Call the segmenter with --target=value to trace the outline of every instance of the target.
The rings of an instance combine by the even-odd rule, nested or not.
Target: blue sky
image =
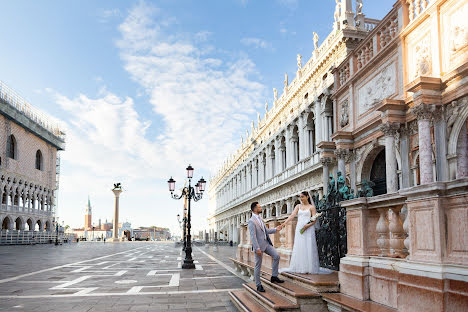
[[[110,190],[114,181],[121,181],[125,190],[121,197],[121,220],[129,220],[133,226],[154,225],[177,229],[176,215],[181,212],[182,201],[170,200],[166,182],[172,174],[180,186],[183,182],[186,164],[191,163],[195,168],[195,178],[209,177],[227,156],[239,147],[240,137],[256,118],[256,110],[263,112],[265,100],[272,102],[272,87],[281,90],[285,71],[293,78],[296,68],[296,54],[301,53],[304,65],[313,53],[313,31],[323,40],[332,29],[335,1],[276,0],[266,1],[238,0],[86,1],[28,1],[2,1],[0,65],[0,79],[21,94],[35,106],[60,119],[67,132],[67,149],[62,154],[62,168],[58,213],[61,220],[74,227],[82,226],[88,193],[94,209],[94,221],[112,218],[113,196]],[[394,0],[367,1],[362,8],[367,17],[381,19],[392,7]],[[208,211],[208,197],[193,206],[194,230],[203,229]]]

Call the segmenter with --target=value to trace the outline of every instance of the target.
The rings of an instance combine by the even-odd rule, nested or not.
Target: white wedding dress
[[[280,272],[308,273],[311,274],[327,274],[333,271],[320,267],[315,232],[315,225],[309,228],[301,234],[300,231],[309,221],[311,217],[310,209],[302,210],[299,208],[297,216],[298,216],[298,220],[295,232],[295,239],[289,268],[281,269]]]

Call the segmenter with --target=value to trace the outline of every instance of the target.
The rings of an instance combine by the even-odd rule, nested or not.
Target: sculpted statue
[[[265,101],[265,112],[267,115],[268,111],[268,101]]]
[[[366,179],[363,179],[362,184],[361,190],[358,193],[358,197],[372,197],[373,195],[373,189],[372,189],[375,185],[375,183],[371,181],[367,181]]]
[[[341,8],[340,0],[336,0],[336,4],[335,8],[334,17],[335,23],[337,23],[339,21]]]
[[[318,45],[319,37],[317,33],[315,32],[313,32],[313,36],[314,46],[315,49],[318,49]]]
[[[260,114],[261,113],[257,112],[257,124],[260,125],[261,117],[260,118]]]
[[[299,54],[297,54],[297,62],[298,70],[301,70],[302,66],[302,56]]]
[[[335,185],[335,181],[333,177],[333,174],[330,174],[329,177],[328,190],[328,194],[334,193],[336,190]]]
[[[274,101],[276,102],[278,98],[277,88],[276,90],[276,88],[273,88],[274,97]]]
[[[284,83],[285,89],[288,85],[288,75],[286,72],[285,75]]]
[[[362,14],[362,10],[363,4],[362,0],[356,0],[356,14]]]

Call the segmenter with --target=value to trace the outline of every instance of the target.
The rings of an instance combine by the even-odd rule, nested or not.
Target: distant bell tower
[[[85,223],[84,228],[85,230],[91,228],[92,226],[92,211],[90,201],[90,199],[88,195],[88,201],[85,213]]]

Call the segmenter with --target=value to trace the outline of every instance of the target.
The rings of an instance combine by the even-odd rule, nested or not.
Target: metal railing
[[[35,122],[55,136],[62,140],[64,139],[64,133],[61,129],[60,124],[56,119],[46,114],[33,106],[23,98],[15,91],[9,87],[4,83],[0,80],[0,97],[4,102],[17,110],[25,115],[29,119]]]
[[[35,231],[13,230],[2,230],[0,233],[0,245],[23,245],[40,244],[55,243],[57,238],[57,234],[55,231],[43,232]],[[72,235],[58,232],[58,241],[59,243],[70,242],[72,241]]]

